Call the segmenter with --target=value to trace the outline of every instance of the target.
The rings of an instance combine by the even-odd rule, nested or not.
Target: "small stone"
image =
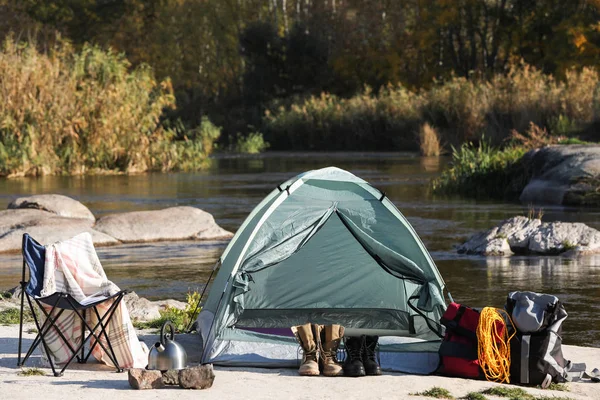
[[[213,370],[212,363],[179,370],[179,387],[187,389],[206,389],[212,386],[215,376]]]
[[[130,386],[135,389],[154,389],[163,388],[164,384],[162,379],[162,375],[161,371],[155,370],[148,370],[140,368],[133,368],[128,370],[128,378]]]
[[[178,385],[179,383],[179,370],[172,369],[167,371],[162,372],[162,379],[164,384],[167,385]]]

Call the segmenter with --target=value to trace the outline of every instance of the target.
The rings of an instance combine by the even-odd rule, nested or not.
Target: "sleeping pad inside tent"
[[[437,368],[441,329],[438,322],[446,307],[443,297],[444,283],[432,259],[410,224],[383,193],[349,172],[333,167],[304,173],[280,185],[255,208],[239,229],[217,263],[219,270],[198,319],[198,329],[203,342],[202,362],[219,365],[269,367],[297,367],[302,357],[290,327],[307,323],[340,324],[345,327],[347,336],[364,334],[379,335],[381,367],[386,370],[420,373],[429,373]]]

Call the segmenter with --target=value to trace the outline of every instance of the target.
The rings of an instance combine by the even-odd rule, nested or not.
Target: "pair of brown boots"
[[[323,325],[306,323],[306,324],[292,327],[291,329],[301,346],[303,351],[303,357],[301,366],[299,368],[299,375],[310,376],[320,375],[321,371],[326,376],[339,376],[343,375],[343,370],[341,365],[337,359],[337,352],[341,341],[344,335],[344,327],[340,325]]]

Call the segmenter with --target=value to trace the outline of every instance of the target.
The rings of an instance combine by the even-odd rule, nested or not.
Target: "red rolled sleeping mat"
[[[477,379],[485,379],[484,374],[480,367],[478,359],[478,350],[477,329],[480,317],[480,312],[471,308],[452,302],[448,307],[440,320],[441,324],[446,327],[446,332],[439,350],[440,358],[440,366],[437,372],[443,375]]]

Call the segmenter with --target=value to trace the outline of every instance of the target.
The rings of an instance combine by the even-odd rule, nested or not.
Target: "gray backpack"
[[[511,351],[510,380],[514,383],[540,385],[544,388],[549,386],[551,382],[560,383],[570,380],[568,373],[572,366],[570,361],[564,359],[561,346],[562,342],[561,334],[563,321],[567,318],[567,314],[562,304],[556,296],[531,292],[511,292],[507,297],[506,310],[511,317],[517,332],[510,341]]]

